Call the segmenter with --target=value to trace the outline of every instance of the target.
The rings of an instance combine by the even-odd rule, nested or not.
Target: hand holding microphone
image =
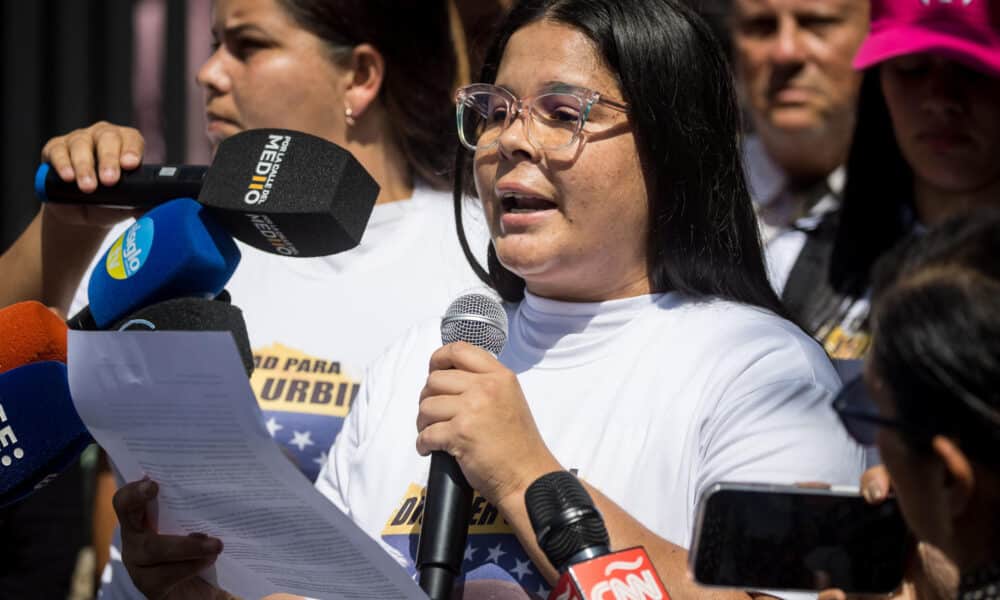
[[[515,374],[501,363],[492,352],[456,337],[434,353],[430,360],[430,373],[421,394],[417,426],[417,450],[423,455],[439,450],[455,457],[472,486],[492,502],[497,503],[519,487],[522,492],[537,474],[523,475],[527,467],[554,461],[539,433]]]
[[[308,257],[329,255],[351,249],[359,243],[380,188],[349,151],[320,138],[302,132],[280,129],[251,129],[229,137],[220,144],[211,166],[183,165],[138,165],[136,158],[142,151],[141,137],[134,130],[100,123],[49,142],[42,156],[52,164],[42,164],[35,175],[35,194],[49,206],[60,203],[81,207],[117,206],[144,209],[181,197],[195,198],[230,235],[258,249],[286,256]],[[95,152],[99,159],[100,186],[94,174],[93,163]],[[103,224],[110,212],[104,211],[90,224]]]
[[[497,301],[483,294],[469,294],[454,301],[442,322],[443,347],[432,354],[428,379],[420,395],[420,406],[417,421],[417,450],[422,455],[433,454],[417,559],[421,587],[434,600],[450,597],[454,577],[459,574],[465,548],[473,489],[477,490],[489,501],[502,509],[539,474],[560,468],[541,438],[516,376],[496,359],[506,340],[506,313]]]
[[[130,171],[140,165],[144,151],[144,139],[138,130],[130,127],[116,126],[103,120],[88,127],[74,130],[64,135],[53,137],[46,143],[41,152],[41,162],[51,165],[52,176],[57,177],[63,182],[77,186],[82,193],[91,194],[98,189],[98,185],[112,186],[117,183],[123,170]],[[92,227],[106,229],[127,218],[138,215],[139,211],[83,204],[63,204],[55,203],[45,205],[45,210],[61,222],[74,227]]]

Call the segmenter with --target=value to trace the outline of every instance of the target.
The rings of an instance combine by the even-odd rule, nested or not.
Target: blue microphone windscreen
[[[202,205],[192,199],[180,198],[158,206],[141,217],[114,242],[92,273],[88,286],[91,313],[97,326],[103,329],[125,316],[145,306],[168,299],[182,297],[213,297],[222,291],[240,260],[240,253],[233,240],[207,213]]]
[[[65,364],[53,361],[45,361],[22,366],[0,375],[0,508],[28,494],[69,465],[92,440],[75,409],[70,395]]]

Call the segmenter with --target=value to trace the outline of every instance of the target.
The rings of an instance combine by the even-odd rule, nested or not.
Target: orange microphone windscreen
[[[66,361],[67,347],[67,327],[65,322],[42,304],[35,301],[24,301],[0,309],[0,373],[30,363],[42,361]]]

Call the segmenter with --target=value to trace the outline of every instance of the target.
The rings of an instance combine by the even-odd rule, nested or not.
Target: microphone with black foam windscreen
[[[70,327],[76,329],[106,329],[123,317],[143,307],[172,298],[183,297],[212,298],[219,294],[229,280],[240,260],[240,251],[226,232],[212,219],[207,217],[205,207],[190,199],[177,199],[158,206],[135,221],[111,246],[95,267],[88,283],[89,306],[69,319]]]
[[[40,200],[48,202],[126,207],[146,209],[180,197],[196,198],[231,236],[255,248],[285,256],[308,257],[330,255],[353,248],[360,242],[379,191],[378,185],[350,152],[328,141],[302,132],[280,129],[255,129],[238,133],[222,141],[210,166],[174,165],[144,165],[132,171],[123,171],[117,184],[109,187],[101,186],[93,193],[82,193],[75,181],[65,182],[46,164],[41,165],[35,174],[35,191]]]
[[[441,451],[433,451],[431,457],[423,517],[416,558],[420,587],[433,600],[445,600],[451,597],[454,580],[460,573],[467,538],[472,506],[473,491],[453,456]],[[497,299],[484,293],[470,293],[457,298],[448,308],[441,322],[442,343],[447,344],[458,341],[463,341],[487,350],[497,357],[507,341],[507,318],[505,310]]]
[[[229,303],[227,291],[215,299],[194,298],[190,297],[170,299],[139,310],[115,324],[112,329],[120,331],[142,330],[157,331],[228,331],[232,334],[248,377],[254,372],[254,362],[248,334],[242,312],[239,308]]]
[[[0,334],[8,341],[0,355],[4,372],[0,373],[0,507],[13,503],[43,486],[68,466],[93,440],[76,411],[69,390],[65,363],[67,327],[54,314],[36,302],[24,302],[0,310]],[[145,308],[115,324],[114,329],[129,330],[133,329],[203,331],[227,331],[232,334],[248,376],[253,372],[253,360],[245,325],[240,310],[224,301],[199,298],[181,298],[164,301]]]
[[[549,600],[596,600],[602,598],[626,598],[660,600],[669,600],[669,596],[644,549],[636,547],[616,552],[610,551],[610,539],[603,519],[590,496],[576,477],[567,471],[557,471],[540,477],[528,487],[525,493],[526,508],[539,546],[551,563],[561,574],[560,580],[549,595]]]

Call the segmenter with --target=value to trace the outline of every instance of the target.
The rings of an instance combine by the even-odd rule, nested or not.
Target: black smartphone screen
[[[861,593],[887,593],[900,585],[907,553],[907,529],[895,500],[891,499],[877,506],[868,505],[861,496],[836,494],[823,490],[784,491],[720,489],[707,496],[701,510],[701,528],[696,534],[693,562],[694,579],[702,584],[755,589],[782,589],[815,590],[834,588]]]

